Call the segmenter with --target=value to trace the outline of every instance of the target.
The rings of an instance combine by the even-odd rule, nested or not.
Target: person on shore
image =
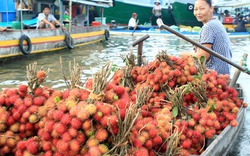
[[[161,4],[159,0],[155,0],[154,5],[155,3],[155,5],[152,10],[152,12],[153,16],[152,14],[153,18],[151,20],[151,24],[153,25],[157,25],[156,21],[159,17],[160,19],[162,15],[162,8],[160,4]]]
[[[6,29],[8,28],[0,27],[0,28],[0,32],[8,30]]]
[[[208,48],[213,50],[221,55],[226,58],[230,60],[232,57],[230,41],[228,36],[226,30],[220,21],[214,18],[213,17],[213,10],[212,1],[210,0],[195,0],[194,13],[198,21],[202,22],[203,24],[200,34],[199,39],[199,43]],[[230,66],[229,64],[214,56],[202,49],[198,48],[196,48],[194,52],[185,52],[181,53],[181,56],[194,56],[198,58],[202,57],[203,55],[206,59],[206,64],[208,68],[217,71],[218,74],[230,74]]]
[[[137,18],[137,14],[135,13],[133,13],[132,16],[129,21],[128,25],[128,29],[131,30],[139,30],[140,29],[137,24],[136,20]]]
[[[244,18],[243,20],[243,15],[240,15],[238,21],[236,29],[235,27],[235,32],[246,32],[247,30],[245,24],[246,26],[247,22]]]
[[[38,16],[37,24],[37,28],[40,29],[48,28],[55,29],[57,24],[58,25],[64,30],[66,30],[66,28],[53,16],[55,15],[50,14],[50,8],[49,6],[45,6],[43,9],[43,13],[40,13]]]

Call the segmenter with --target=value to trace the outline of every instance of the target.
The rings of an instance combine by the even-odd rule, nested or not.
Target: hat
[[[154,3],[161,3],[160,0],[155,0]]]

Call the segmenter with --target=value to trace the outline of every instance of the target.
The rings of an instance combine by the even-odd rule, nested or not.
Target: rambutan
[[[232,127],[236,127],[238,124],[238,123],[235,119],[231,121],[230,120],[230,124]]]
[[[17,95],[17,90],[15,89],[8,89],[6,92],[6,96],[9,97],[14,96],[12,95]]]
[[[77,136],[78,134],[78,133],[77,129],[76,129],[72,127],[68,129],[68,131],[71,137],[73,137],[73,138]]]
[[[144,145],[147,149],[151,149],[153,147],[153,143],[152,140],[147,140]]]
[[[98,148],[100,149],[102,155],[108,152],[109,151],[108,147],[104,144],[99,144]]]
[[[18,90],[21,92],[27,92],[28,86],[23,84],[22,84],[18,86]]]
[[[190,149],[192,144],[192,141],[189,139],[187,139],[183,141],[182,144],[181,144],[184,149]]]
[[[140,140],[138,139],[133,139],[132,141],[133,147],[137,148],[141,148],[142,146],[142,144]]]
[[[26,147],[29,152],[34,155],[36,155],[38,152],[39,145],[38,144],[36,141],[32,141],[26,144],[28,145]]]
[[[70,134],[68,133],[70,132],[66,132],[62,135],[62,139],[67,142],[68,141],[72,140],[72,138]]]
[[[116,94],[120,97],[125,93],[125,88],[121,86],[116,86],[114,90]]]
[[[99,111],[103,113],[103,115],[110,115],[112,110],[111,106],[107,105],[109,104],[105,104],[101,106],[99,110]]]
[[[66,130],[66,128],[64,124],[60,123],[56,123],[53,127],[53,129],[57,132],[62,135]]]
[[[38,71],[36,76],[37,76],[38,79],[44,79],[46,76],[46,74],[44,70],[39,70],[41,71]]]
[[[116,101],[112,104],[114,105],[120,109],[124,109],[128,107],[129,105],[129,103],[127,102],[130,102],[125,99],[120,99]]]
[[[43,89],[40,87],[39,87],[35,89],[34,94],[36,96],[41,96],[43,93]]]
[[[51,120],[49,122],[48,120],[45,124],[45,130],[50,131],[48,132],[52,132],[54,124],[55,124],[55,121]]]
[[[101,152],[97,145],[95,146],[91,146],[88,151],[89,155],[92,156],[101,156],[102,153]]]
[[[79,129],[82,127],[82,121],[80,119],[73,117],[75,118],[72,118],[71,122],[71,126],[76,129],[78,130]]]
[[[69,148],[69,143],[63,140],[59,140],[56,145],[56,149],[57,148],[59,152],[63,153],[67,151]]]
[[[95,138],[100,142],[102,142],[107,139],[108,135],[108,134],[107,130],[103,129],[99,129],[95,134]]]
[[[48,131],[44,131],[42,134],[41,138],[43,139],[41,140],[48,141],[52,138],[51,137],[50,132]]]
[[[76,138],[80,144],[84,144],[86,140],[86,139],[85,135],[81,132],[79,132]]]
[[[149,132],[150,139],[151,138],[155,138],[158,134],[158,133],[157,129],[151,129]]]
[[[97,110],[96,106],[93,104],[89,104],[85,106],[85,110],[91,115],[95,114]]]
[[[21,150],[25,150],[26,148],[26,141],[19,141],[17,144],[17,149]]]
[[[133,156],[149,156],[149,153],[147,149],[142,147],[143,148],[135,149],[134,152]]]
[[[50,141],[45,141],[44,143],[43,141],[42,147],[43,151],[49,151],[52,147],[52,145]]]
[[[37,114],[31,114],[29,117],[29,122],[32,123],[37,123],[39,120],[39,118]]]
[[[62,111],[58,110],[54,110],[53,114],[53,118],[56,122],[57,121],[61,120],[64,115],[64,113]]]
[[[160,145],[161,145],[163,141],[161,137],[159,136],[155,136],[157,137],[153,138],[153,143],[155,146]]]
[[[69,96],[73,96],[77,98],[79,98],[81,95],[80,90],[77,88],[73,88],[71,91],[70,89]]]
[[[61,118],[60,122],[63,124],[67,125],[71,123],[72,118],[70,114],[68,113],[64,114],[63,115]]]
[[[12,104],[14,104],[19,97],[17,94],[14,94],[9,97],[9,102]]]
[[[0,105],[3,105],[5,102],[5,96],[4,95],[0,95]]]
[[[42,96],[38,96],[33,99],[33,104],[39,106],[43,105],[43,104],[45,100],[46,99]]]
[[[92,122],[89,118],[88,120],[85,120],[82,125],[82,129],[84,130],[88,130],[92,125]]]
[[[82,107],[82,109],[81,107],[77,114],[77,118],[81,119],[83,121],[88,119],[90,115],[86,109]]]
[[[96,146],[100,143],[99,142],[97,139],[93,138],[89,138],[86,143],[87,147],[90,147],[88,148],[95,146]]]
[[[72,142],[71,140],[69,144],[70,146],[70,150],[74,152],[80,151],[79,150],[80,148],[80,144],[78,140],[72,140]]]
[[[205,137],[209,139],[213,138],[214,133],[210,130],[206,130],[208,131],[205,131]]]

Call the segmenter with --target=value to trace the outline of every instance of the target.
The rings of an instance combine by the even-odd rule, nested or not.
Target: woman
[[[160,5],[160,1],[159,0],[155,0],[154,4],[155,4],[154,8],[152,10],[153,16],[152,14],[153,17],[151,23],[153,25],[157,25],[156,22],[156,21],[159,17],[160,19],[162,15],[162,11],[161,13],[162,9]]]
[[[227,33],[224,27],[221,22],[214,18],[213,17],[213,8],[211,0],[197,0],[195,1],[194,12],[195,17],[196,16],[197,20],[203,23],[203,27],[202,27],[199,39],[199,43],[206,47],[211,49],[223,56],[229,59],[231,59],[232,55],[231,52],[230,41],[227,35]],[[214,56],[202,49],[196,48],[195,52],[189,53],[183,53],[180,55],[185,56],[192,55],[197,57],[199,58],[204,55],[207,61],[207,68],[215,70],[219,74],[230,74],[230,68],[229,64]]]

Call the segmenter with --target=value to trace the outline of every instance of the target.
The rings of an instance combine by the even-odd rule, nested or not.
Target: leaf
[[[206,59],[205,60],[205,56],[201,56],[200,59],[201,64],[203,64],[204,63]]]
[[[214,104],[212,104],[208,112],[212,112],[216,109],[216,105]]]
[[[58,96],[57,95],[54,99],[54,102],[57,103],[60,101],[60,97]]]
[[[178,110],[177,106],[174,106],[172,110],[172,116],[175,117],[178,115]]]

